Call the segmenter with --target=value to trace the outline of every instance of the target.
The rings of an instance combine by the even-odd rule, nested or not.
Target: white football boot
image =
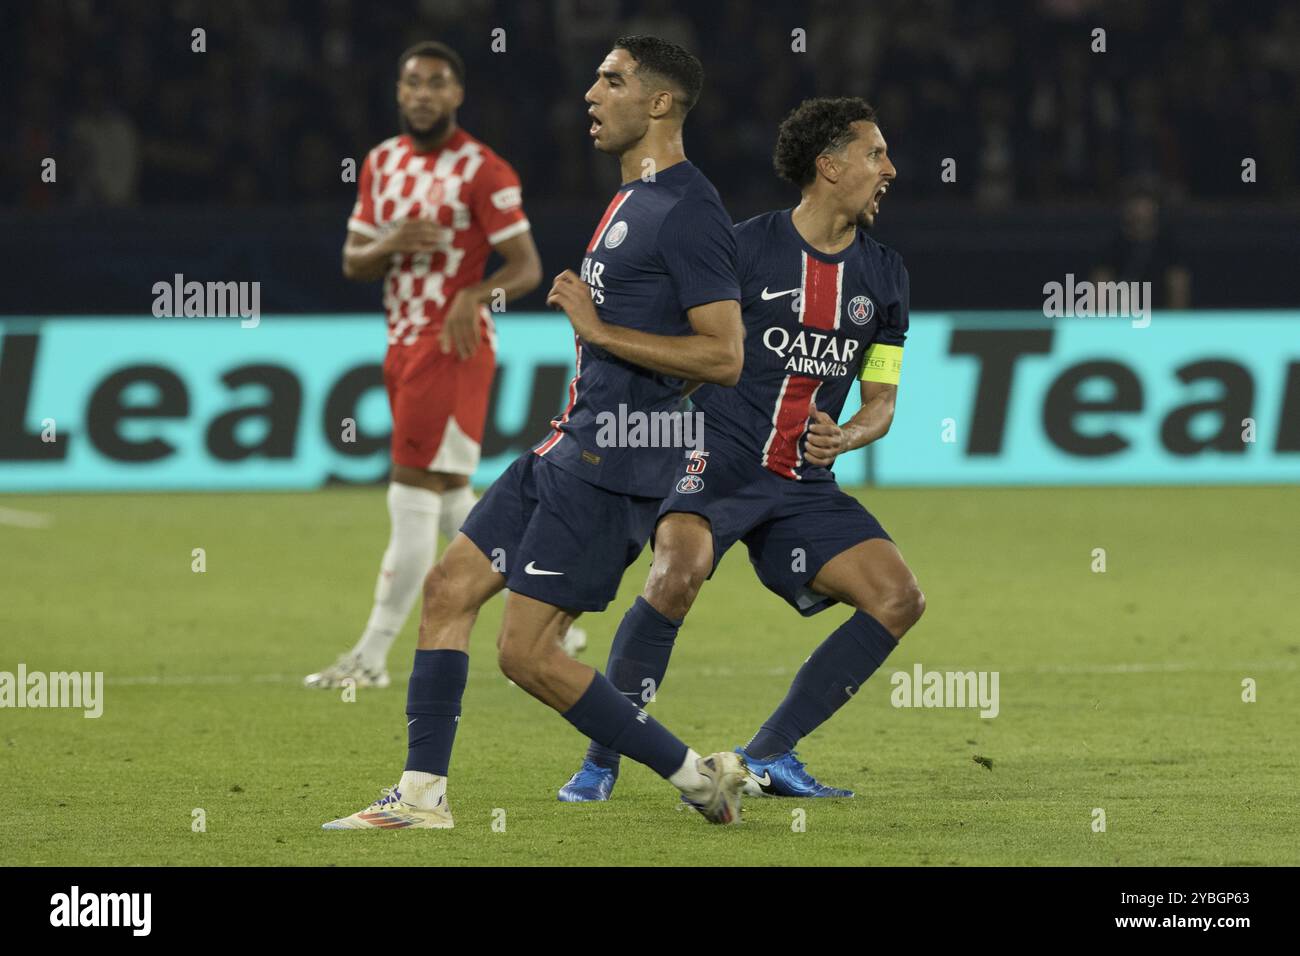
[[[335,663],[321,671],[305,676],[303,683],[307,688],[330,689],[342,687],[344,680],[352,679],[356,688],[386,688],[391,684],[387,669],[372,670],[363,664],[360,655],[350,652],[341,655]]]
[[[351,815],[322,824],[322,829],[333,830],[424,828],[454,828],[453,819],[444,793],[432,809],[423,809],[404,801],[397,786],[383,789],[381,798],[366,808]]]
[[[697,759],[696,770],[708,781],[705,788],[689,795],[683,793],[682,800],[702,814],[710,823],[719,824],[739,823],[742,789],[748,777],[748,769],[742,758],[734,752],[719,752]]]

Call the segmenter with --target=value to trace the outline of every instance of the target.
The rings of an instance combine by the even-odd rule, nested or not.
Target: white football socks
[[[441,495],[442,507],[440,522],[440,530],[449,542],[454,538],[478,499],[469,485],[445,492]]]
[[[708,780],[696,767],[701,755],[689,748],[683,765],[669,777],[669,781],[681,791],[689,796],[707,788],[709,784]]]
[[[397,789],[402,801],[423,810],[431,810],[445,797],[447,786],[447,778],[424,772],[407,770],[402,773]]]
[[[388,488],[387,499],[391,522],[390,540],[382,559],[381,570],[376,583],[373,607],[364,632],[353,651],[361,656],[363,664],[369,669],[380,670],[385,669],[388,652],[410,613],[435,558],[443,496],[427,489],[392,482]]]

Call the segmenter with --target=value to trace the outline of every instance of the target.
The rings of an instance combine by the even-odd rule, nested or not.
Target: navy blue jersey
[[[740,299],[736,270],[736,239],[730,220],[712,183],[690,163],[683,161],[657,173],[654,181],[628,183],[617,192],[604,213],[587,248],[581,271],[602,321],[658,335],[690,335],[686,310],[709,302]],[[623,447],[599,441],[601,415],[650,414],[682,410],[683,381],[632,364],[575,337],[578,367],[569,387],[569,406],[553,423],[553,433],[533,449],[540,456],[592,484],[622,494],[661,498],[668,494],[681,448]]]
[[[829,469],[804,465],[803,448],[812,402],[837,422],[850,389],[858,379],[896,382],[908,323],[909,278],[900,256],[858,230],[854,241],[837,255],[823,254],[806,243],[793,226],[789,209],[761,215],[736,226],[742,309],[746,332],[744,368],[735,388],[704,385],[693,395],[695,406],[704,412],[705,446],[719,445],[749,456],[779,476],[797,480],[832,479]]]

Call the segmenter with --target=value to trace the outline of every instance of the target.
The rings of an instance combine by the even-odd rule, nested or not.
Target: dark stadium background
[[[153,281],[176,272],[260,281],[265,312],[378,311],[378,286],[349,283],[339,275],[339,251],[355,186],[341,181],[340,164],[397,131],[393,87],[396,54],[415,40],[435,37],[456,47],[467,63],[467,99],[458,119],[517,167],[547,275],[573,266],[617,180],[614,162],[589,147],[582,97],[604,52],[618,34],[646,32],[677,40],[698,53],[707,70],[705,94],[686,127],[687,155],[713,179],[736,220],[796,200],[771,172],[770,153],[779,119],[806,95],[862,95],[877,105],[900,177],[887,202],[877,236],[905,252],[915,309],[1041,308],[1043,278],[1088,274],[1122,256],[1122,202],[1139,193],[1162,202],[1159,234],[1147,261],[1180,264],[1190,272],[1193,308],[1276,308],[1300,304],[1295,268],[1300,242],[1300,6],[1284,2],[871,2],[780,3],[563,0],[548,4],[457,0],[124,3],[54,0],[0,7],[6,111],[0,171],[5,312],[11,314],[145,314]],[[45,156],[60,157],[57,188],[33,175]],[[1107,53],[1090,52],[1090,29],[1107,29]],[[206,29],[207,53],[190,52],[190,30]],[[1258,182],[1241,182],[1242,157],[1257,160]],[[807,53],[790,52],[793,28],[807,30]],[[939,178],[944,158],[957,161],[956,183]],[[505,29],[506,52],[491,53],[492,30]],[[545,285],[516,308],[541,308]]]

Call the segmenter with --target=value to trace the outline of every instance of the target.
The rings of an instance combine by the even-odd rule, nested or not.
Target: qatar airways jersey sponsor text
[[[694,404],[704,412],[706,448],[749,456],[773,473],[792,480],[832,479],[830,469],[806,466],[803,451],[812,404],[838,422],[850,390],[863,373],[864,359],[873,345],[903,346],[908,326],[908,278],[900,257],[858,229],[852,242],[837,254],[825,254],[808,245],[793,226],[789,209],[760,215],[735,227],[745,329],[745,362],[739,382],[732,388],[704,385],[693,395]]]

